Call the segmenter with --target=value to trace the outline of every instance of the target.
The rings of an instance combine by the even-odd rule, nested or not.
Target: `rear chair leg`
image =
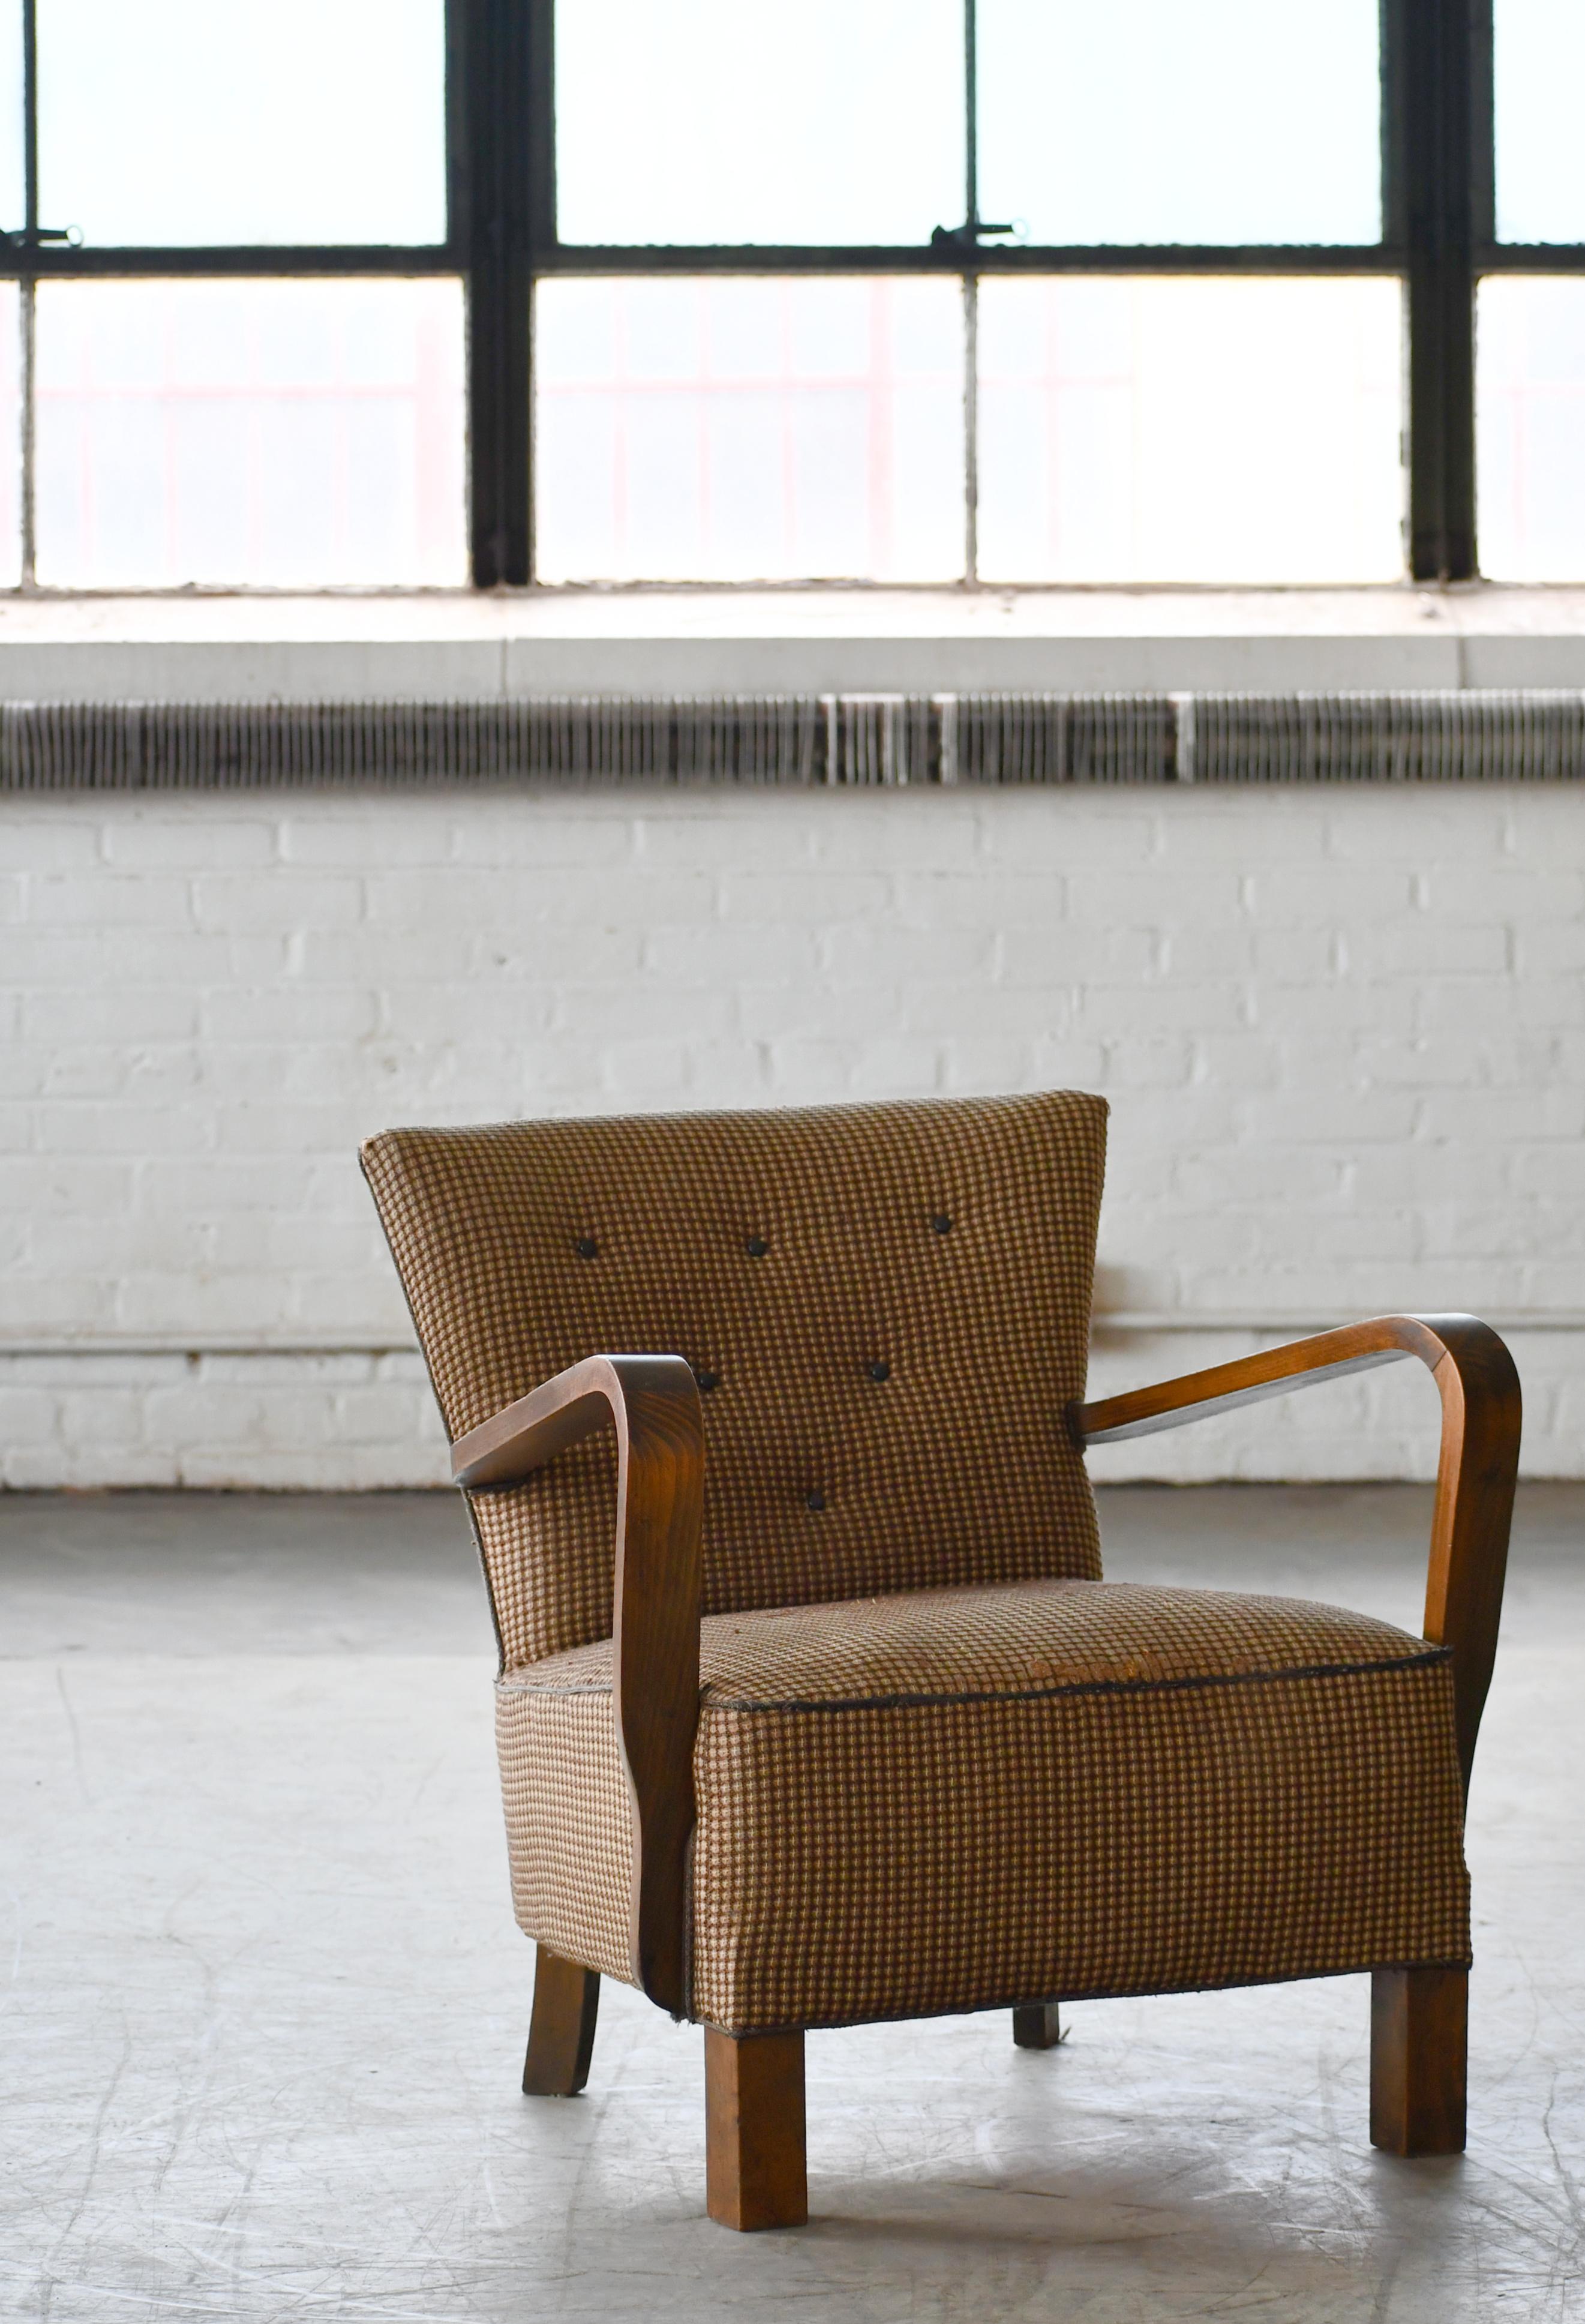
[[[1014,2044],[1019,2048],[1032,2050],[1047,2050],[1057,2046],[1064,2039],[1057,2006],[1055,2002],[1016,2006],[1012,2012]]]
[[[1370,2137],[1374,2145],[1402,2157],[1460,2153],[1466,2144],[1467,1972],[1461,1969],[1421,1968],[1377,1969],[1372,1978]]]
[[[714,2222],[739,2230],[797,2227],[807,2219],[804,2049],[803,2032],[734,2037],[705,2026],[707,2210]]]
[[[526,2095],[570,2097],[583,2090],[588,2077],[596,2024],[600,1975],[539,1946],[530,2027],[521,2085]]]

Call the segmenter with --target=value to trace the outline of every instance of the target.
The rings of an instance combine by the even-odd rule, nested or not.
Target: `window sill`
[[[480,700],[538,695],[875,692],[1287,692],[1585,687],[1585,589],[1473,585],[1443,589],[920,591],[837,589],[557,591],[517,594],[41,596],[0,601],[0,701]]]

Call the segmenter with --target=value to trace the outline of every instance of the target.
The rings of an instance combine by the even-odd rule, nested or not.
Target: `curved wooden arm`
[[[698,1715],[704,1446],[699,1392],[688,1363],[677,1356],[598,1355],[576,1365],[458,1440],[452,1449],[454,1480],[474,1491],[515,1483],[608,1421],[615,1424],[618,1454],[613,1607],[614,1706],[617,1740],[631,1798],[634,1868],[630,1902],[630,1950],[635,1978],[646,1995],[677,2016],[687,2012],[685,1942],[688,1845],[695,1820],[692,1760]]]
[[[1381,1317],[1308,1338],[1201,1372],[1070,1409],[1070,1425],[1080,1445],[1125,1441],[1304,1387],[1414,1356],[1430,1367],[1442,1397],[1442,1433],[1430,1554],[1424,1635],[1452,1648],[1458,1742],[1466,1787],[1495,1655],[1520,1442],[1522,1394],[1511,1355],[1497,1333],[1471,1315]]]

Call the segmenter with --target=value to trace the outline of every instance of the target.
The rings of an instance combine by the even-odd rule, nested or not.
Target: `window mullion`
[[[456,0],[462,13],[468,285],[469,501],[472,576],[476,587],[526,584],[530,578],[530,253],[534,225],[531,198],[543,107],[534,102],[538,83],[548,80],[549,0]]]
[[[23,267],[18,283],[21,382],[19,441],[15,448],[19,464],[20,576],[23,592],[32,590],[36,578],[35,406],[36,354],[36,279],[29,269],[37,247],[38,213],[38,108],[36,0],[23,0],[24,216],[22,241]]]
[[[964,583],[972,586],[978,582],[978,475],[979,470],[978,278],[972,271],[963,277],[963,387]],[[965,220],[971,247],[975,243],[979,223],[977,61],[977,0],[964,0]]]
[[[1475,135],[1473,0],[1401,0],[1402,39],[1396,59],[1403,125],[1402,201],[1408,249],[1410,569],[1415,579],[1464,580],[1477,572],[1475,526],[1474,373],[1474,174],[1470,164]]]

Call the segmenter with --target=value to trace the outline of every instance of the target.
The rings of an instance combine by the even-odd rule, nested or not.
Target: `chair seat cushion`
[[[1051,1581],[944,1590],[710,1618],[704,1622],[691,1918],[693,2014],[733,2033],[963,2011],[1042,1999],[1184,1989],[1469,1959],[1469,1911],[1448,1655],[1377,1619],[1302,1600],[1121,1584]],[[625,1979],[631,1831],[613,1727],[608,1640],[548,1657],[499,1682],[499,1727],[517,1914],[523,1928],[554,1950]]]

